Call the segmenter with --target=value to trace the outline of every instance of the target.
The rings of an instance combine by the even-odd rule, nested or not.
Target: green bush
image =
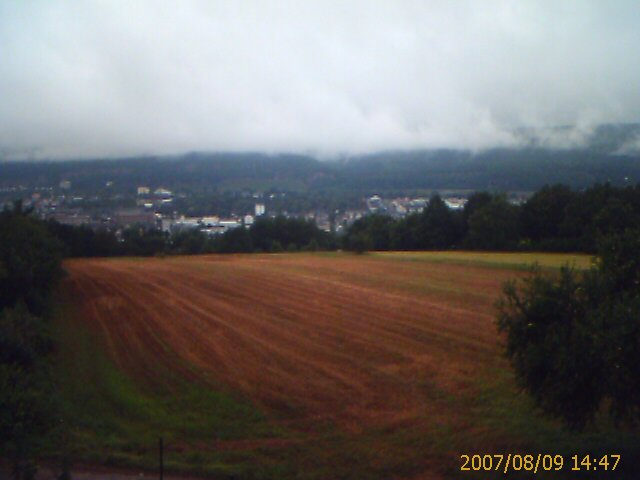
[[[638,419],[640,411],[640,287],[640,231],[627,231],[623,234],[603,239],[600,244],[598,265],[582,275],[565,266],[557,276],[535,270],[531,276],[517,283],[510,282],[505,285],[503,296],[499,301],[497,323],[499,330],[506,334],[506,354],[513,366],[518,382],[533,398],[537,406],[550,415],[560,418],[573,428],[583,428],[604,406],[616,421]]]
[[[20,203],[16,203],[13,209],[6,209],[0,213],[0,454],[11,462],[14,478],[22,480],[33,478],[36,472],[34,459],[53,432],[59,416],[50,364],[50,358],[54,345],[47,323],[49,312],[49,295],[62,273],[60,244],[51,236],[43,223],[23,210]]]

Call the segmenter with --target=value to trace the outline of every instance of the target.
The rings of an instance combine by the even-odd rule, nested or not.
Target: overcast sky
[[[310,153],[323,156],[362,153],[385,149],[449,147],[474,148],[513,144],[513,127],[575,124],[581,132],[603,122],[636,122],[640,118],[640,3],[634,0],[514,1],[489,0],[447,1],[374,0],[262,1],[51,1],[1,0],[0,5],[0,157],[55,158],[225,150]]]

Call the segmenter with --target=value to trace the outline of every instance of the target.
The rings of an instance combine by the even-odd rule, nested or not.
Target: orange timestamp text
[[[460,454],[461,464],[460,471],[492,471],[506,473],[511,472],[527,472],[536,473],[544,471],[559,471],[565,469],[572,471],[614,471],[619,465],[621,461],[621,454],[593,455],[582,455],[576,454],[566,457],[559,454],[519,454],[510,453],[506,454]]]

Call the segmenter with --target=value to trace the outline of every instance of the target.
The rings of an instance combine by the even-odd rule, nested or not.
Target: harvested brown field
[[[491,272],[478,268],[425,263],[400,263],[349,257],[335,258],[298,255],[276,256],[193,257],[165,260],[85,260],[69,262],[69,287],[82,304],[85,320],[101,331],[117,366],[143,378],[153,377],[159,362],[173,364],[176,357],[224,384],[238,390],[269,410],[298,419],[318,420],[328,418],[353,428],[373,422],[391,422],[409,419],[430,402],[416,391],[415,382],[429,380],[452,394],[464,388],[465,380],[485,358],[495,355],[497,337],[492,323],[493,303],[503,281],[514,275],[509,272]]]
[[[144,384],[171,388],[175,377],[239,393],[266,414],[269,421],[293,432],[289,439],[211,441],[204,450],[253,449],[287,450],[292,443],[316,440],[330,428],[351,447],[362,439],[371,458],[380,460],[380,478],[395,476],[411,478],[436,478],[456,470],[459,448],[481,448],[485,451],[524,443],[501,416],[505,411],[485,413],[494,407],[487,398],[497,395],[502,407],[512,401],[525,410],[517,396],[505,361],[500,357],[499,340],[494,324],[494,304],[505,280],[524,274],[513,269],[425,260],[402,261],[390,255],[281,254],[275,255],[202,256],[155,259],[117,259],[73,260],[66,263],[65,289],[78,308],[77,320],[102,337],[109,356],[120,370]],[[321,440],[312,446],[316,463],[336,461],[330,454],[317,454],[331,440]],[[304,447],[296,446],[296,454],[305,459]],[[394,471],[395,461],[403,464],[404,472]],[[488,391],[479,385],[495,383]],[[504,430],[494,427],[504,421]],[[385,456],[400,457],[391,462]]]

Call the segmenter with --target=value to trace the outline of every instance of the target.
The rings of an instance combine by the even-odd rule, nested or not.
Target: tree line
[[[454,249],[510,251],[596,252],[598,241],[602,236],[623,232],[625,229],[640,226],[640,185],[625,187],[615,187],[609,184],[597,184],[587,189],[578,192],[564,185],[545,186],[534,194],[523,205],[515,205],[509,202],[505,195],[480,192],[471,195],[463,209],[455,211],[448,208],[440,196],[434,194],[424,211],[397,220],[384,215],[370,215],[357,220],[348,230],[342,242],[344,248],[355,251],[376,250],[439,250]]]
[[[35,457],[54,444],[63,449],[63,442],[59,441],[65,429],[51,365],[55,344],[51,331],[51,294],[61,276],[62,245],[49,231],[46,225],[16,203],[13,208],[0,212],[0,455],[10,461],[13,477],[17,480],[31,480],[36,474]],[[64,469],[59,478],[67,478],[68,470]],[[49,450],[47,454],[60,454]]]
[[[237,228],[216,236],[209,236],[198,230],[184,231],[170,235],[155,229],[129,228],[117,235],[112,231],[62,225],[54,221],[45,223],[49,232],[61,242],[65,254],[72,257],[129,256],[148,256],[170,254],[235,253],[331,250],[342,249],[357,252],[395,250],[441,250],[458,249],[503,251],[596,252],[598,241],[601,237],[640,225],[640,186],[616,187],[609,184],[598,184],[577,192],[565,185],[544,186],[521,205],[511,204],[503,193],[476,192],[470,196],[462,210],[450,210],[439,195],[433,195],[424,211],[398,219],[379,214],[364,216],[349,226],[343,234],[322,231],[310,220],[280,216],[273,218],[259,218],[250,228]]]
[[[151,256],[174,254],[235,253],[266,253],[325,250],[337,249],[336,237],[319,229],[313,221],[297,218],[287,218],[283,216],[272,218],[259,218],[248,228],[238,227],[219,235],[211,236],[196,229],[182,231],[171,234],[155,229],[132,227],[117,233],[104,229],[95,230],[85,226],[75,226],[63,225],[55,221],[47,221],[46,226],[53,236],[59,240],[63,247],[64,254],[69,257]]]

